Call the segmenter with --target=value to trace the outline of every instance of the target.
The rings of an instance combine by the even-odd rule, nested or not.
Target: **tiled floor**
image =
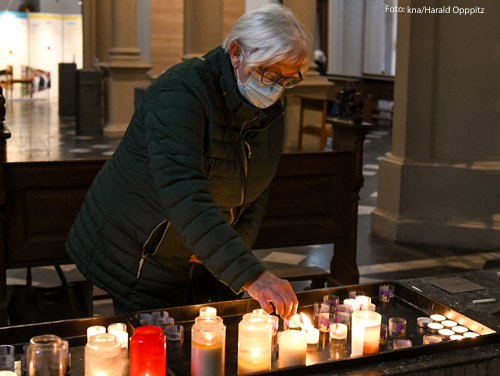
[[[376,207],[379,160],[391,152],[391,132],[389,127],[380,125],[378,130],[368,133],[365,145],[363,173],[365,177],[365,184],[360,193],[360,200],[358,224],[358,263],[361,277],[360,283],[420,277],[483,268],[485,261],[500,259],[500,252],[476,252],[472,250],[451,249],[442,247],[401,245],[373,236],[370,231],[370,213]],[[112,154],[120,140],[97,136],[75,136],[75,119],[58,116],[58,102],[45,100],[29,101],[9,101],[6,122],[12,133],[12,138],[8,141],[7,158],[9,162],[36,160],[48,160],[86,158],[105,158]],[[328,265],[333,254],[333,244],[281,249],[258,250],[254,252],[269,269],[285,268],[294,265],[324,267]],[[33,284],[42,286],[57,285],[59,281],[54,269],[50,267],[33,269]],[[113,313],[110,299],[94,300],[95,315],[105,315]],[[7,271],[8,284],[22,284],[25,280],[25,268]],[[81,279],[81,275],[72,264],[63,267],[69,281]],[[308,283],[294,283],[294,288],[298,291],[302,290]]]

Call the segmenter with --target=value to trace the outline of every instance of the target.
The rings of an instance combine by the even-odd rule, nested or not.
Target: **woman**
[[[116,311],[130,310],[135,311],[230,299],[245,290],[268,312],[272,312],[271,302],[282,317],[289,318],[296,312],[297,299],[289,283],[270,274],[251,252],[266,206],[269,185],[279,161],[283,142],[283,109],[279,101],[284,89],[299,84],[307,69],[311,36],[286,7],[270,5],[244,15],[237,21],[222,47],[216,48],[201,59],[191,59],[173,67],[159,77],[146,91],[118,148],[97,176],[87,195],[68,237],[66,249],[83,275],[112,296]]]

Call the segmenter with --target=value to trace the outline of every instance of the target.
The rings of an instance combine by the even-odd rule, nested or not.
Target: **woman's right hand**
[[[273,313],[273,308],[270,303],[272,303],[276,309],[276,314],[282,317],[280,318],[289,320],[296,314],[298,303],[297,298],[290,284],[287,280],[280,279],[270,272],[264,271],[247,282],[244,286],[252,298],[258,301],[263,309],[269,313]]]

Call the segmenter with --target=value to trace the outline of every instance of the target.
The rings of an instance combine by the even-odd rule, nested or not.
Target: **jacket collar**
[[[263,119],[268,118],[272,119],[279,114],[283,112],[283,108],[280,101],[268,108],[264,109],[260,109],[252,105],[245,100],[240,93],[231,63],[228,55],[221,46],[220,46],[203,56],[212,63],[218,74],[222,90],[229,94],[225,96],[227,105],[238,124],[257,118]]]

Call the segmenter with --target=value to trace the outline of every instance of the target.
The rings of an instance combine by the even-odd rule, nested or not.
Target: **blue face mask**
[[[253,105],[259,108],[265,108],[269,107],[278,101],[284,91],[284,87],[278,84],[266,85],[262,83],[261,78],[255,71],[252,71],[248,79],[244,84],[240,81],[238,68],[236,69],[237,75],[237,82],[239,90],[243,97]]]

